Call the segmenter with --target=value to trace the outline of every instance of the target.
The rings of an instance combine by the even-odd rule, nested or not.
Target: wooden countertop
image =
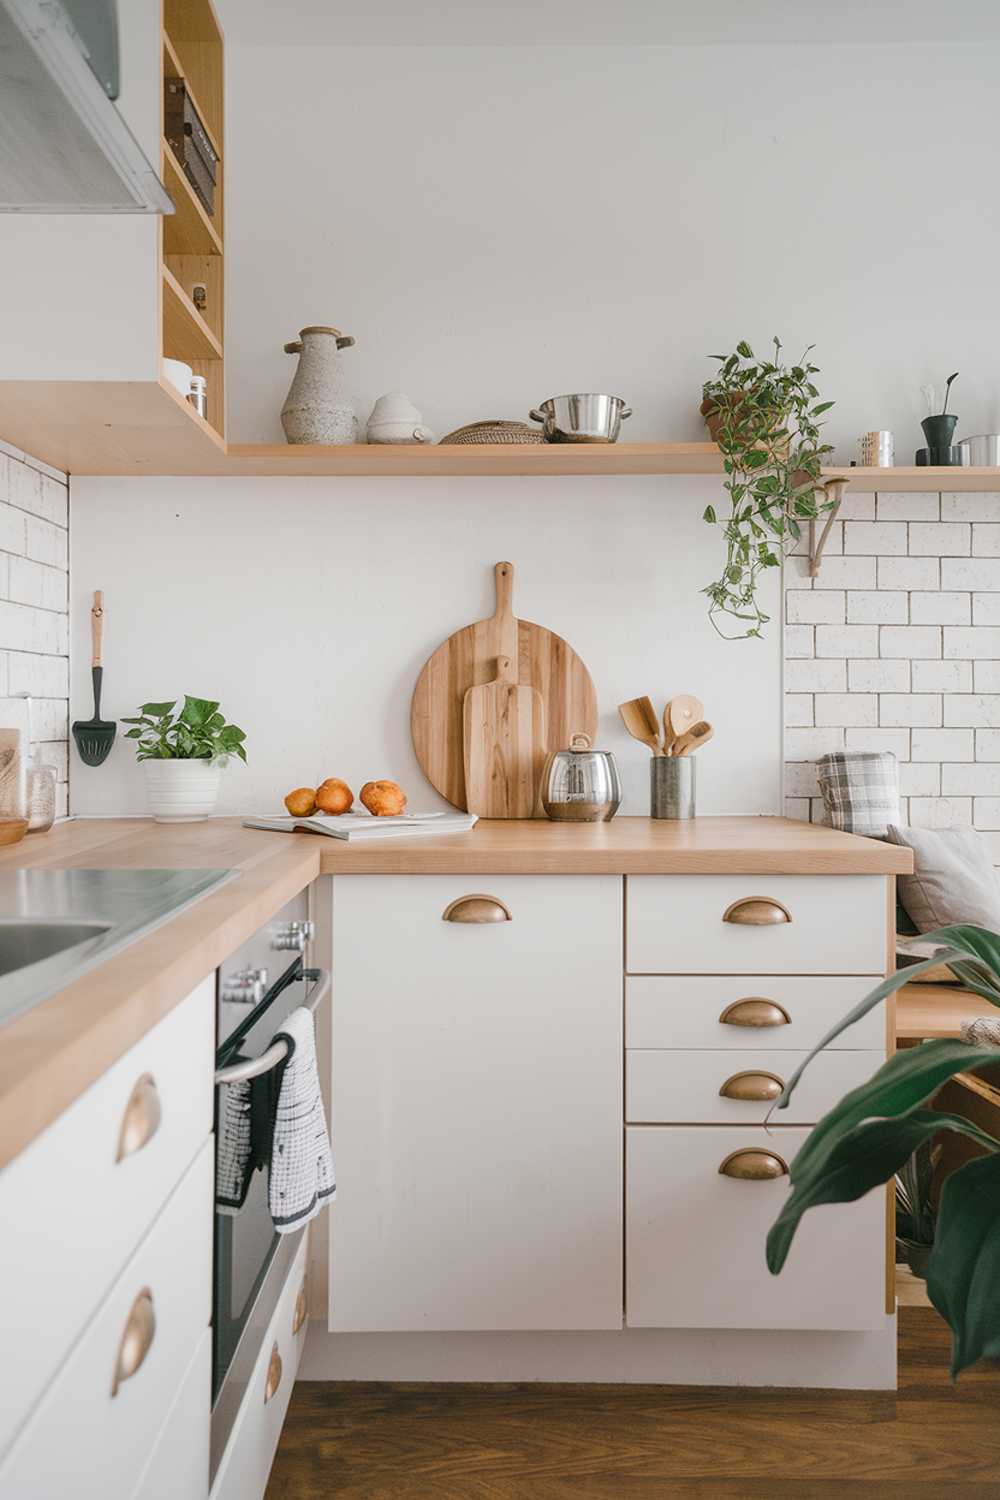
[[[780,818],[704,818],[684,824],[655,823],[643,818],[619,818],[606,825],[553,824],[546,821],[481,822],[469,835],[431,837],[359,847],[324,838],[243,829],[238,819],[214,819],[204,823],[157,825],[148,820],[73,820],[0,852],[0,868],[232,868],[238,876],[86,975],[0,1029],[0,1167],[20,1151],[282,905],[321,873],[582,874],[594,873],[883,874],[910,870],[910,851]]]

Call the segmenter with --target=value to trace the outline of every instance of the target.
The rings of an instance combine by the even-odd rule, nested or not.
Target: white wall
[[[814,341],[824,394],[837,401],[828,430],[847,460],[862,429],[892,427],[901,463],[922,443],[920,384],[961,370],[952,401],[963,434],[1000,429],[995,307],[1000,201],[989,189],[996,165],[998,43],[874,46],[670,47],[339,47],[240,45],[242,3],[227,23],[227,360],[231,437],[237,441],[281,440],[279,412],[294,366],[281,347],[305,323],[333,323],[358,338],[346,357],[363,419],[383,390],[405,389],[439,433],[484,416],[520,417],[550,393],[588,389],[620,391],[636,407],[629,438],[703,438],[697,408],[710,354],[746,337],[761,347],[777,332],[794,355]],[[908,36],[907,8],[899,7],[898,36]]]
[[[87,608],[94,587],[106,590],[105,716],[129,714],[140,702],[191,693],[223,699],[223,708],[248,732],[250,766],[234,766],[224,782],[223,811],[268,811],[291,787],[339,774],[357,790],[366,779],[389,776],[404,784],[416,809],[441,805],[417,768],[410,740],[408,706],[422,661],[450,631],[493,612],[493,563],[507,558],[515,563],[515,613],[562,633],[589,666],[599,696],[601,745],[616,750],[626,783],[625,812],[648,812],[648,752],[624,734],[615,705],[647,691],[659,707],[673,691],[702,695],[718,739],[699,754],[700,812],[746,813],[779,811],[780,633],[776,625],[767,641],[726,644],[709,627],[698,590],[712,576],[717,546],[700,515],[714,484],[658,480],[289,481],[78,479],[72,481],[74,717],[87,715]],[[104,767],[74,769],[72,809],[77,814],[143,813],[145,792],[128,743],[120,739]]]

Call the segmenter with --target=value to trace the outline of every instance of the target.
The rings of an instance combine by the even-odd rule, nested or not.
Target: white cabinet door
[[[747,1148],[778,1154],[788,1165],[810,1131],[792,1127],[632,1126],[627,1131],[627,1325],[638,1328],[860,1330],[884,1327],[885,1193],[880,1188],[854,1204],[824,1206],[808,1213],[801,1223],[782,1274],[773,1277],[765,1264],[765,1239],[788,1194],[788,1176],[767,1180],[741,1180],[720,1174],[719,1167],[731,1153]]]
[[[339,1194],[331,1212],[331,1328],[335,1330],[499,1330],[619,1328],[622,1316],[622,882],[619,877],[337,876],[333,879],[333,1140]],[[457,923],[441,919],[448,904],[470,893],[484,893],[507,905],[510,921]]]

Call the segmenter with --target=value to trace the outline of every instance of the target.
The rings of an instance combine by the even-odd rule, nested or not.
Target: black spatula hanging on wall
[[[94,698],[94,717],[87,721],[76,721],[71,728],[81,760],[87,765],[94,766],[100,765],[110,753],[116,734],[116,722],[100,720],[100,711],[103,676],[102,655],[104,613],[102,591],[95,591],[91,616],[92,638],[92,675]]]

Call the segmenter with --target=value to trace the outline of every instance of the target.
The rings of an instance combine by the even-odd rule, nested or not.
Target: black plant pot
[[[921,424],[928,448],[932,450],[941,450],[951,448],[958,417],[952,414],[937,414],[926,417]]]

